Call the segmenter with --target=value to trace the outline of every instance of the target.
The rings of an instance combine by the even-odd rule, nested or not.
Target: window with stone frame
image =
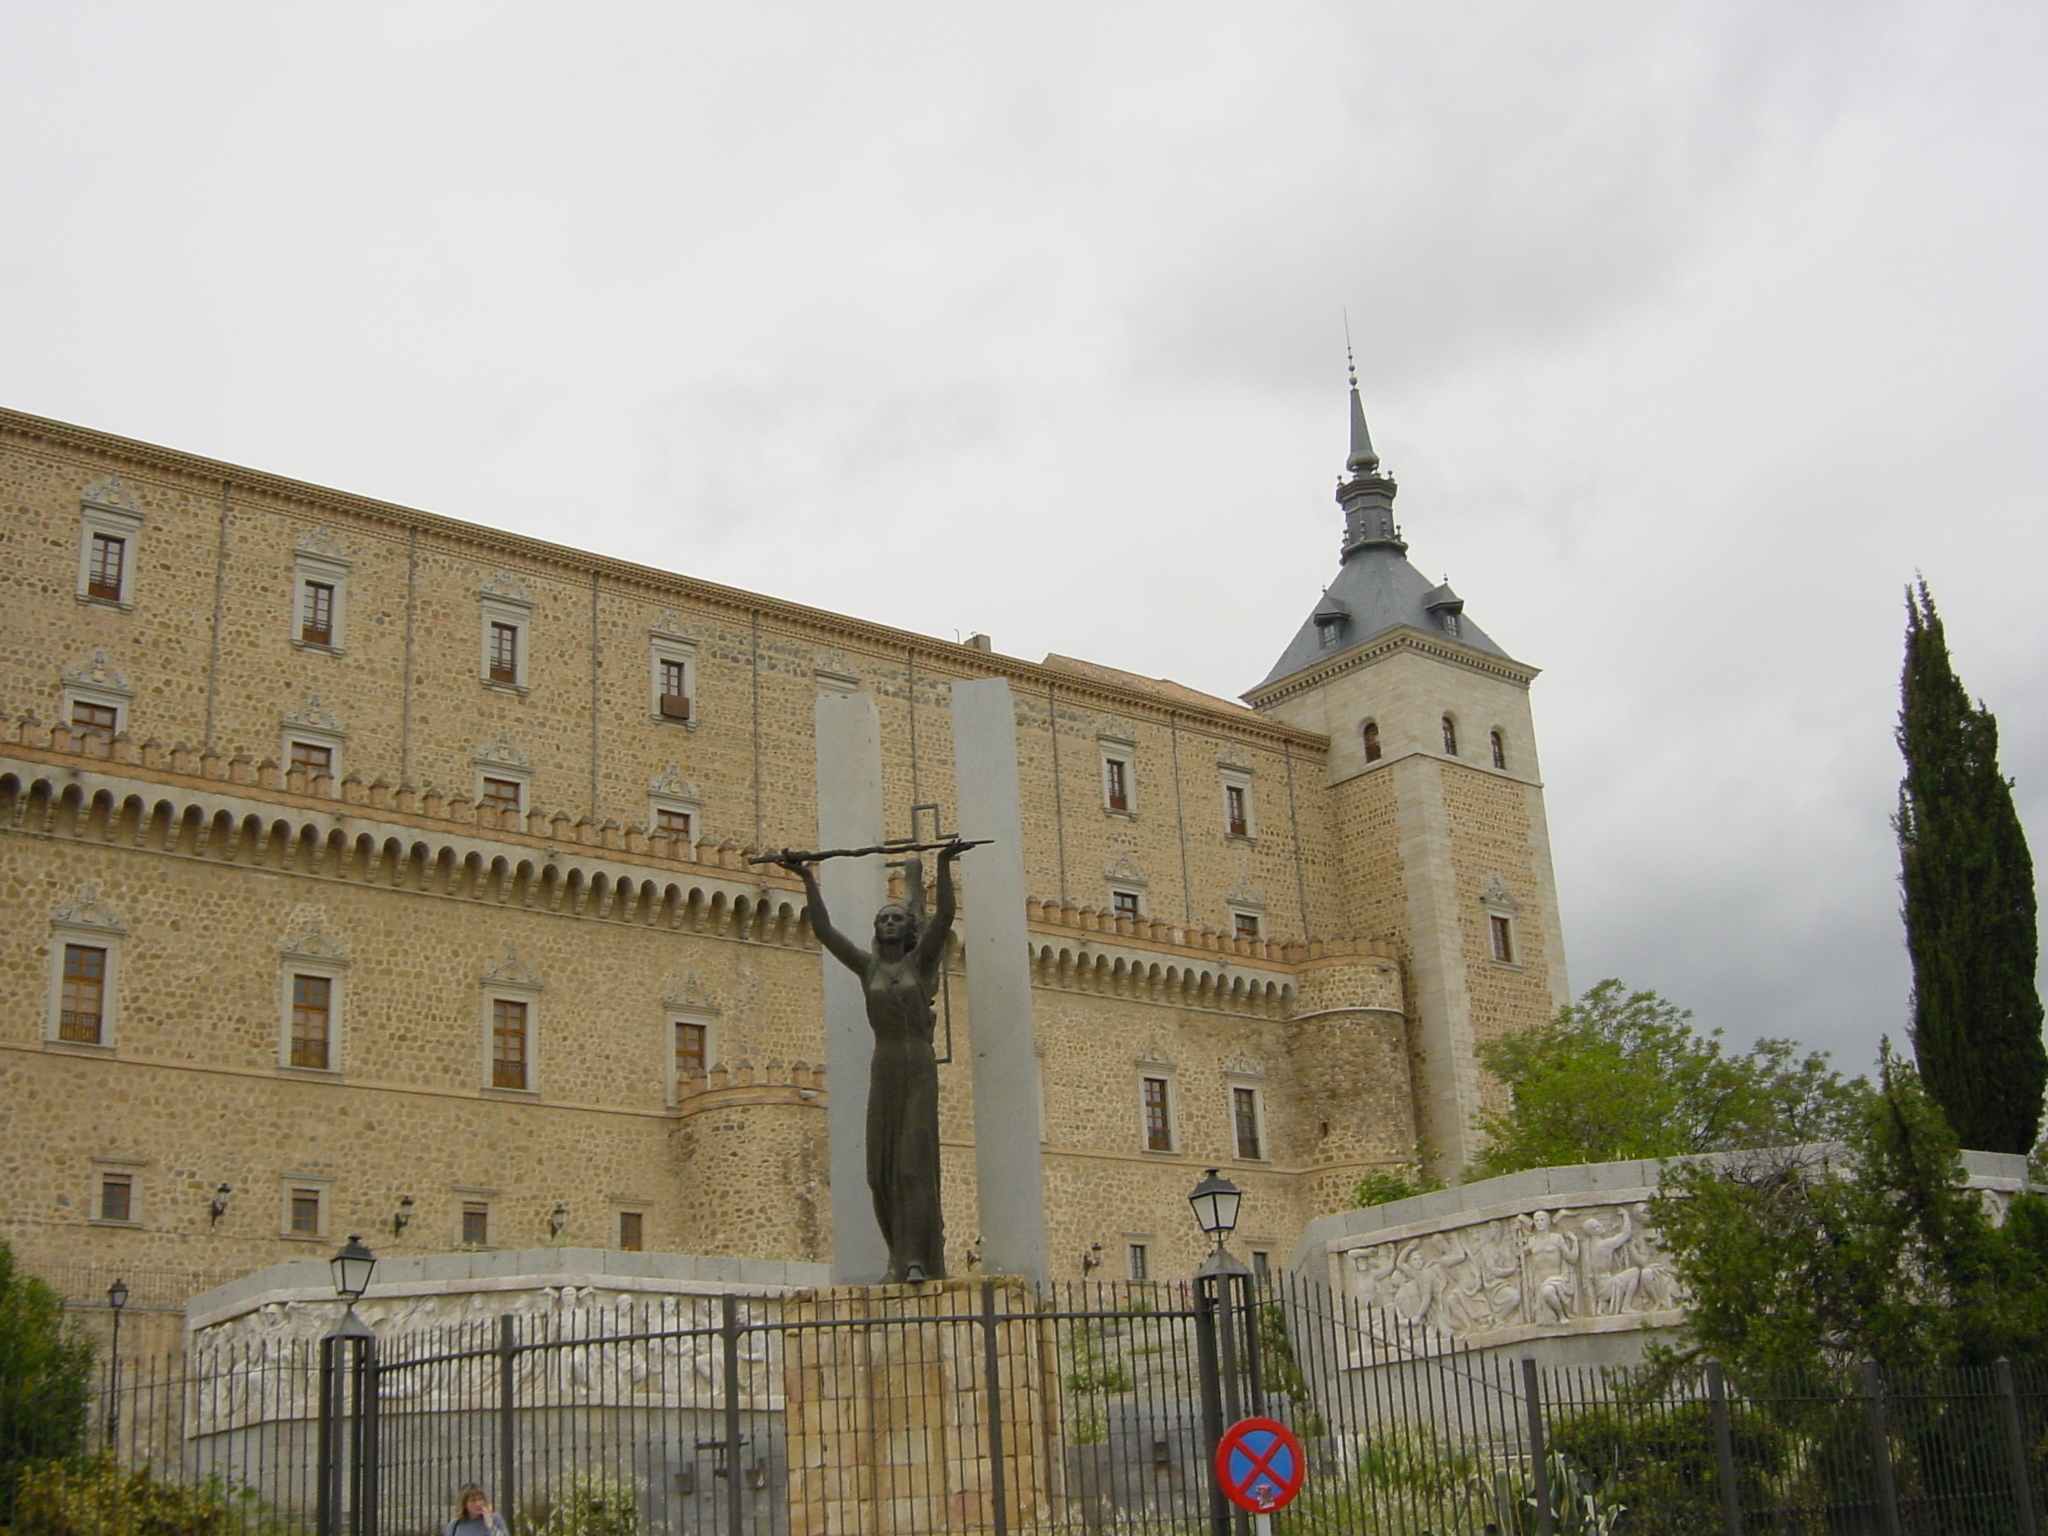
[[[103,1171],[99,1174],[96,1207],[96,1219],[103,1222],[132,1223],[135,1219],[134,1182],[133,1174]]]
[[[1138,1242],[1127,1243],[1127,1258],[1128,1278],[1133,1281],[1149,1281],[1149,1253],[1147,1244]]]
[[[1516,959],[1512,916],[1495,913],[1488,915],[1493,960],[1511,965]]]
[[[95,599],[119,603],[124,597],[127,540],[113,534],[94,532],[89,535],[86,595]]]
[[[483,1201],[464,1201],[461,1210],[460,1242],[462,1246],[473,1248],[487,1247],[490,1243],[490,1209],[488,1203]]]
[[[287,1220],[289,1233],[294,1236],[314,1238],[321,1236],[324,1228],[323,1217],[324,1192],[320,1187],[294,1186],[289,1190]]]
[[[1508,765],[1503,731],[1494,728],[1489,735],[1489,740],[1492,765],[1496,770],[1506,770]]]
[[[300,583],[300,612],[299,639],[306,645],[329,647],[335,643],[336,587],[334,583],[308,579]]]
[[[691,838],[693,822],[691,813],[684,810],[662,807],[656,809],[654,830],[679,840],[687,841]]]
[[[520,664],[520,625],[503,621],[492,621],[489,626],[489,650],[488,677],[493,682],[516,686],[521,681]]]
[[[618,1247],[623,1251],[638,1252],[643,1250],[644,1226],[643,1212],[635,1211],[620,1211],[618,1221]]]
[[[70,724],[74,731],[110,739],[119,732],[120,725],[120,711],[118,706],[75,699],[71,704]]]
[[[1240,838],[1250,836],[1251,823],[1250,814],[1250,791],[1247,786],[1239,784],[1225,784],[1224,791],[1227,835]]]
[[[1453,717],[1447,713],[1441,719],[1442,742],[1445,755],[1458,756],[1458,743],[1456,725]]]
[[[1105,807],[1114,812],[1128,813],[1131,807],[1130,780],[1130,765],[1127,760],[1115,757],[1104,757],[1103,762]]]
[[[1383,754],[1379,723],[1373,719],[1363,722],[1362,737],[1365,760],[1369,763],[1379,761]]]
[[[526,1090],[530,1085],[529,1025],[531,1008],[525,1000],[499,997],[491,1000],[492,1032],[492,1086],[501,1089]]]
[[[688,1076],[700,1075],[707,1071],[710,1064],[709,1025],[700,1021],[678,1020],[673,1023],[674,1043],[674,1066],[678,1081]]]
[[[1233,934],[1237,939],[1256,940],[1261,936],[1261,919],[1256,913],[1236,912],[1233,915]]]
[[[104,1021],[110,952],[105,946],[77,943],[63,944],[57,1039],[71,1043],[98,1045],[104,1043]]]
[[[517,812],[522,808],[523,786],[520,780],[494,777],[486,775],[481,780],[480,803],[493,809]]]
[[[1174,1151],[1169,1078],[1158,1076],[1146,1076],[1141,1079],[1141,1094],[1145,1147],[1147,1151],[1168,1152]]]
[[[288,771],[298,771],[305,774],[309,782],[314,778],[333,775],[335,760],[335,749],[330,745],[293,738],[288,743],[289,758],[287,766]]]
[[[1262,1133],[1259,1093],[1256,1088],[1235,1085],[1231,1090],[1232,1122],[1236,1157],[1241,1160],[1263,1160]]]
[[[1111,908],[1113,916],[1137,919],[1142,915],[1142,906],[1140,893],[1136,890],[1122,889],[1112,889],[1111,894]]]
[[[289,1060],[291,1066],[325,1071],[332,1068],[334,980],[330,976],[296,972],[292,975],[291,1028]]]

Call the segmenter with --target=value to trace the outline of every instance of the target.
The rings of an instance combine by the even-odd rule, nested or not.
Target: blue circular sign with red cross
[[[1286,1425],[1266,1417],[1245,1418],[1229,1428],[1218,1443],[1214,1466],[1221,1490],[1236,1505],[1254,1513],[1268,1513],[1283,1507],[1297,1495],[1303,1482],[1305,1461],[1300,1441]]]

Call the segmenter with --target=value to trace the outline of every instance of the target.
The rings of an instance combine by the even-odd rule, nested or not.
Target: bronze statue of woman
[[[809,859],[786,849],[776,862],[796,873],[805,884],[811,928],[826,949],[861,980],[874,1043],[866,1115],[867,1174],[877,1221],[890,1253],[886,1283],[944,1279],[945,1263],[939,1176],[938,1077],[933,1041],[936,997],[956,906],[951,865],[971,845],[956,841],[940,849],[935,912],[921,923],[917,906],[891,900],[876,911],[872,952],[861,948],[832,925]],[[922,897],[922,866],[913,859],[907,872],[910,887]]]

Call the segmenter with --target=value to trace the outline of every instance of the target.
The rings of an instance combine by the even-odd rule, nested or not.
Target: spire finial
[[[1346,310],[1344,316],[1350,411],[1350,449],[1346,463],[1347,470],[1354,474],[1370,474],[1376,471],[1380,461],[1371,443],[1359,393],[1357,375]]]

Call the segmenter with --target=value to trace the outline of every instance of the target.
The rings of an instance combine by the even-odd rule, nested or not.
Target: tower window
[[[90,538],[87,578],[87,595],[92,598],[115,602],[122,601],[125,564],[126,540],[109,534],[93,533]]]
[[[1144,1281],[1149,1279],[1149,1257],[1147,1244],[1142,1243],[1129,1243],[1127,1247],[1128,1269],[1129,1278],[1134,1281]]]
[[[1382,756],[1380,732],[1377,722],[1368,720],[1363,724],[1362,733],[1365,759],[1368,763],[1380,760]]]
[[[1456,728],[1452,716],[1445,714],[1441,720],[1443,749],[1447,755],[1456,756],[1458,751]]]
[[[289,1195],[288,1228],[292,1236],[318,1237],[321,1232],[321,1191],[316,1188],[293,1188]]]
[[[1499,962],[1513,964],[1516,957],[1511,917],[1493,913],[1489,918],[1493,958]]]
[[[117,707],[82,701],[73,702],[70,723],[75,730],[109,738],[118,731],[119,713]]]
[[[1237,1158],[1244,1160],[1260,1160],[1262,1156],[1257,1090],[1249,1087],[1234,1087],[1232,1091],[1233,1125]]]
[[[641,1251],[643,1246],[643,1213],[635,1211],[619,1212],[619,1248],[624,1251],[635,1252]]]
[[[1241,939],[1256,939],[1260,937],[1260,919],[1256,914],[1239,912],[1233,915],[1234,937]]]
[[[1500,730],[1496,729],[1490,732],[1489,741],[1492,765],[1495,769],[1505,770],[1507,766],[1504,737]]]
[[[334,610],[335,588],[331,583],[308,580],[302,583],[300,638],[303,643],[310,645],[331,646],[334,638]]]
[[[98,1221],[128,1223],[133,1220],[133,1178],[129,1174],[102,1173],[99,1184]]]
[[[688,839],[691,835],[692,825],[691,814],[686,811],[667,808],[657,808],[655,815],[655,830],[668,835],[672,838]]]
[[[1128,762],[1117,758],[1105,758],[1103,762],[1105,799],[1107,809],[1117,812],[1128,812],[1130,808],[1130,771]]]
[[[528,1059],[528,1003],[519,1000],[499,998],[492,1003],[492,1087],[522,1090],[529,1088]]]
[[[1168,1153],[1173,1150],[1171,1130],[1168,1080],[1161,1077],[1147,1077],[1142,1080],[1142,1096],[1146,1150]]]
[[[517,811],[521,808],[522,786],[518,780],[484,777],[482,781],[481,803],[494,809]]]
[[[71,1043],[102,1044],[103,1023],[108,951],[98,946],[66,944],[64,950],[57,1039]]]
[[[464,1202],[461,1215],[461,1244],[467,1247],[486,1247],[489,1242],[489,1206],[483,1202]]]
[[[494,621],[489,624],[489,650],[488,673],[489,680],[496,683],[515,685],[520,682],[519,661],[519,628],[516,624]]]
[[[1126,917],[1135,919],[1141,916],[1139,892],[1129,890],[1113,890],[1111,894],[1112,902],[1112,914],[1117,917]]]
[[[686,661],[661,657],[658,662],[660,676],[658,682],[658,713],[665,719],[687,721],[690,717],[690,702],[688,687]]]
[[[289,769],[305,772],[309,780],[316,777],[332,775],[334,763],[334,751],[331,746],[293,739],[289,743]]]
[[[331,978],[317,975],[295,974],[292,981],[292,1025],[290,1063],[294,1067],[328,1070],[332,1063],[331,1038],[333,983]]]
[[[702,1023],[679,1021],[674,1026],[675,1071],[679,1077],[706,1072],[708,1063],[708,1026]]]

